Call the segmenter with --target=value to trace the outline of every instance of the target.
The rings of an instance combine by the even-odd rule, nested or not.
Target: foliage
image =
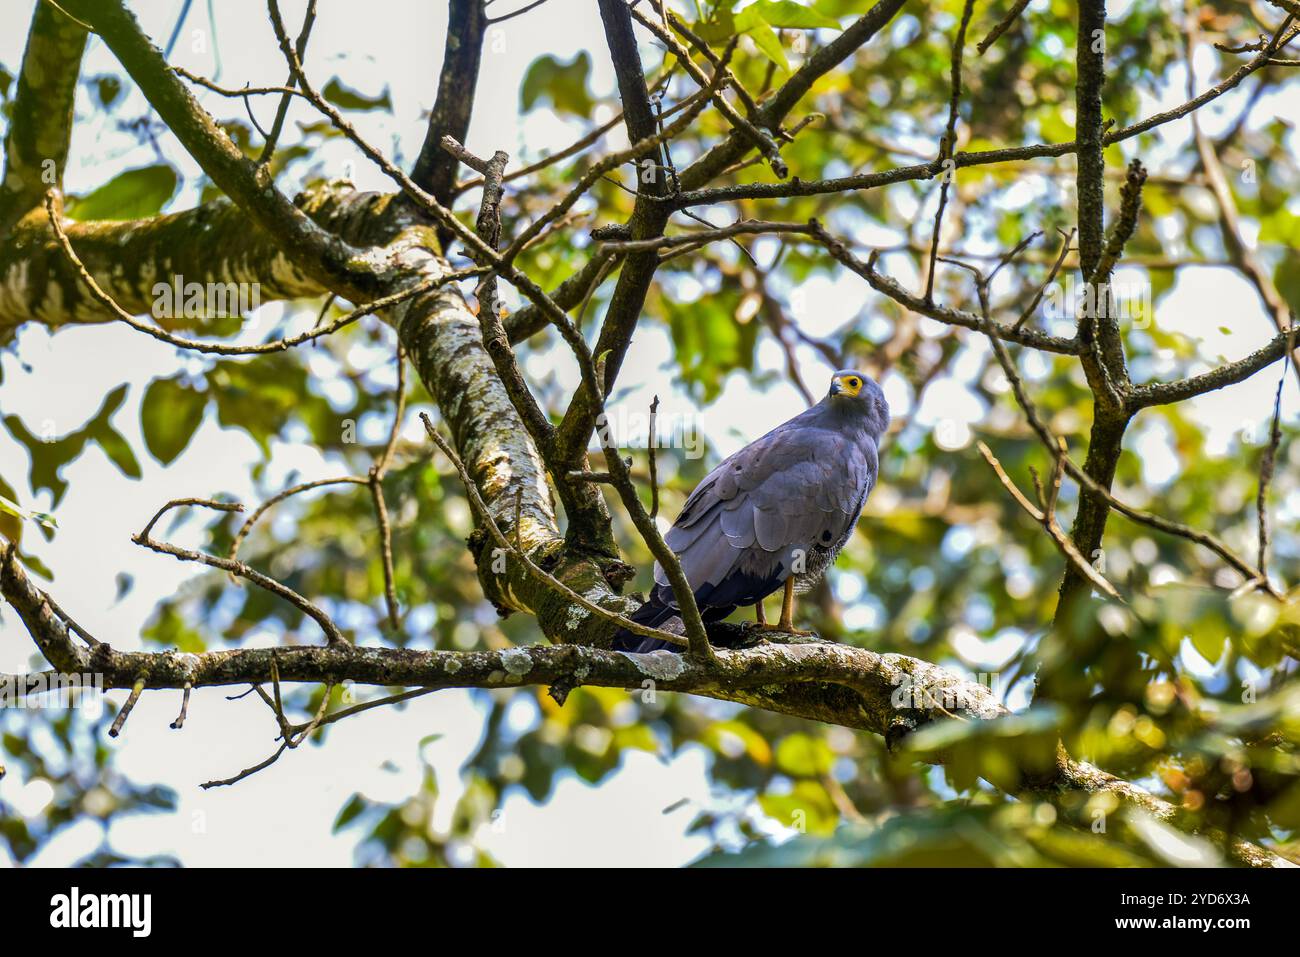
[[[545,802],[564,776],[600,783],[632,748],[665,756],[702,747],[719,800],[696,820],[713,847],[703,865],[883,865],[1132,866],[1218,862],[1221,848],[1093,799],[1016,801],[1002,794],[1022,769],[1052,761],[1056,746],[1170,799],[1194,825],[1210,825],[1290,854],[1300,825],[1300,731],[1294,674],[1300,607],[1233,590],[1242,583],[1207,549],[1112,516],[1105,543],[1104,570],[1133,604],[1085,602],[1079,627],[1107,636],[1093,647],[1066,646],[1049,628],[1064,560],[1000,485],[974,446],[981,439],[1020,483],[1052,467],[981,336],[923,320],[854,282],[818,247],[769,238],[711,245],[665,262],[640,322],[670,339],[674,358],[663,379],[706,411],[729,393],[786,377],[785,349],[805,364],[865,365],[885,375],[901,426],[883,452],[881,484],[836,568],[802,606],[822,636],[984,675],[1021,713],[992,725],[950,723],[920,732],[894,753],[877,737],[700,698],[581,688],[562,706],[526,688],[527,725],[503,721],[501,698],[477,692],[488,713],[449,832],[434,831],[428,810],[440,791],[432,766],[409,799],[382,803],[358,793],[339,812],[336,829],[358,835],[363,864],[492,864],[475,842],[509,793]],[[402,443],[383,489],[394,510],[393,551],[403,628],[387,626],[370,494],[362,484],[331,487],[286,501],[243,544],[240,558],[346,615],[352,637],[456,650],[537,640],[530,618],[496,620],[464,545],[470,514],[454,476],[436,473],[423,449]],[[392,414],[390,330],[359,323],[313,347],[249,359],[199,358],[148,385],[140,413],[145,450],[164,466],[183,455],[203,421],[248,434],[261,451],[261,481],[281,444],[309,445],[344,474],[364,475],[385,442]],[[790,118],[816,117],[781,151],[793,174],[808,181],[932,160],[948,116],[950,47],[962,3],[949,0],[899,14],[880,38],[820,82]],[[1135,378],[1170,379],[1245,352],[1252,332],[1235,317],[1200,315],[1195,333],[1160,325],[1180,277],[1226,254],[1190,137],[1157,130],[1105,154],[1116,185],[1128,158],[1145,156],[1154,172],[1126,269],[1152,294],[1155,320],[1122,330]],[[1246,408],[1226,449],[1210,451],[1208,416],[1190,404],[1144,411],[1119,462],[1115,494],[1254,553],[1256,483],[1271,408]],[[1071,140],[1076,4],[1058,0],[1032,6],[982,58],[967,50],[960,150]],[[1074,213],[1072,158],[962,169],[953,187],[956,246],[988,264],[1035,231],[1043,233],[994,287],[994,317],[1013,320],[1045,278]],[[73,819],[168,807],[171,798],[114,772],[98,733],[71,718],[0,713],[7,759],[55,787],[55,798],[35,820],[0,815],[0,834],[19,861]],[[922,285],[939,180],[920,180],[877,189],[705,208],[707,218],[820,219],[860,248],[883,248],[882,267],[911,287]],[[1300,218],[1289,199],[1300,186],[1294,123],[1254,119],[1215,145],[1226,170],[1254,169],[1229,185],[1279,291],[1300,310]],[[717,53],[735,33],[747,37],[729,68],[760,99],[860,10],[850,1],[673,4]],[[143,637],[151,646],[193,652],[241,645],[251,634],[314,642],[315,625],[290,606],[214,571],[160,604]],[[1182,100],[1182,4],[1134,0],[1108,28],[1105,115],[1122,128],[1149,114],[1153,101]],[[31,457],[26,484],[0,486],[0,519],[46,518],[15,503],[39,502],[57,517],[68,465],[97,445],[127,478],[140,475],[138,453],[111,422],[125,398],[124,386],[103,397],[87,424],[63,436],[38,436],[14,414],[3,423]],[[528,66],[519,95],[521,111],[549,110],[582,136],[599,108],[619,110],[616,92],[593,88],[591,53],[545,56]],[[586,228],[628,221],[634,201],[628,189],[605,181],[575,207],[577,224],[526,248],[517,265],[546,290],[580,269],[594,250]],[[1091,395],[1074,359],[1011,349],[1033,399],[1081,462],[1092,422]],[[68,207],[74,218],[126,219],[158,213],[179,189],[204,188],[168,164],[121,172]],[[1300,435],[1287,415],[1271,501],[1284,520],[1275,522],[1272,571],[1289,583],[1300,566]],[[286,191],[327,177],[339,133],[326,122],[287,126],[271,171]],[[594,161],[586,151],[509,185],[501,232],[514,237]],[[550,365],[563,346],[547,331],[518,347],[544,409],[558,419],[573,390]],[[662,514],[672,516],[718,454],[703,462],[661,449]],[[1206,37],[1244,42],[1260,30],[1240,4],[1208,3],[1198,9]],[[681,170],[730,129],[717,111],[706,111],[670,151]],[[978,309],[969,273],[940,265],[935,299],[957,308]],[[390,91],[367,97],[334,78],[324,95],[349,111],[393,111]],[[244,516],[206,518],[204,548],[224,556]],[[618,542],[647,589],[651,556],[621,521]],[[1141,453],[1151,443],[1167,446],[1177,468],[1157,479]],[[584,307],[589,336],[610,303],[611,276]],[[92,109],[125,124],[132,100],[97,97]],[[1005,11],[979,4],[970,34],[980,40]],[[732,182],[771,182],[771,170],[757,162],[729,173]],[[1215,50],[1211,83],[1231,73],[1242,55]],[[844,322],[817,313],[842,296],[855,297]],[[222,122],[254,156],[253,132],[233,118]],[[695,89],[678,74],[664,98],[666,107]],[[432,408],[418,379],[406,387],[412,409]],[[651,78],[674,64],[671,52],[645,57]],[[1078,503],[1075,485],[1061,490],[1063,524]],[[478,194],[465,193],[456,209],[472,221]],[[1027,709],[1036,678],[1053,696]],[[1250,81],[1280,85],[1283,70]],[[611,176],[633,186],[630,167]],[[880,357],[904,345],[887,369]]]

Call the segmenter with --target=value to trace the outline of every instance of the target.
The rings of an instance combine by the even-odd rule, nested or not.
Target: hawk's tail
[[[682,651],[683,647],[662,639],[651,638],[635,634],[625,629],[620,629],[614,638],[612,646],[614,650],[639,653],[647,653],[657,650]],[[646,627],[658,628],[676,619],[680,623],[678,610],[658,600],[653,596],[630,616],[631,620]]]

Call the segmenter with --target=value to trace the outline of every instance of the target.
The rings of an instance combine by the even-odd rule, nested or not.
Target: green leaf
[[[779,37],[770,25],[753,6],[742,11],[734,20],[737,31],[749,35],[763,54],[785,72],[789,72],[789,64]]]
[[[53,572],[36,556],[19,552],[17,556],[21,563],[41,577],[49,581],[53,581],[54,577]]]
[[[1275,270],[1274,280],[1277,288],[1292,310],[1300,315],[1300,257],[1295,250],[1289,250],[1279,263]]]
[[[792,0],[757,0],[740,14],[741,19],[751,10],[771,27],[793,29],[814,29],[818,28],[839,29],[840,25],[838,21],[826,15]]]
[[[120,94],[122,88],[120,79],[116,76],[111,74],[105,74],[94,79],[97,96],[100,103],[105,108],[110,107]]]
[[[0,495],[0,512],[24,520],[30,520],[49,528],[58,528],[57,523],[53,516],[47,513],[24,509],[4,495]]]
[[[174,378],[153,380],[147,388],[141,406],[142,428],[146,446],[152,456],[164,465],[170,464],[187,446],[202,421],[208,400],[207,393],[190,387]]]
[[[197,654],[206,651],[206,643],[204,638],[185,618],[176,605],[170,602],[163,602],[156,608],[154,618],[146,625],[141,634],[146,641],[165,648],[172,648],[181,652]]]
[[[528,68],[521,87],[521,106],[524,111],[530,110],[546,95],[556,112],[586,117],[590,114],[593,102],[587,88],[591,67],[591,59],[588,52],[582,50],[572,61],[564,62],[551,55],[545,55],[535,60]]]
[[[391,113],[393,108],[390,91],[387,85],[378,97],[368,97],[361,93],[344,85],[337,77],[330,80],[321,92],[324,98],[343,109],[363,111],[382,109]]]
[[[96,417],[85,428],[84,433],[97,442],[109,458],[125,476],[140,479],[142,472],[139,463],[126,440],[111,424],[110,419],[124,401],[128,387],[125,383],[109,394]]]
[[[787,736],[781,740],[776,749],[776,763],[780,769],[791,776],[808,778],[828,774],[834,761],[834,756],[828,743],[823,739],[800,733]]]
[[[758,803],[764,812],[785,826],[817,834],[828,834],[833,831],[839,819],[839,813],[825,789],[819,782],[804,780],[796,783],[788,794],[762,793],[758,798]]]
[[[310,395],[303,366],[286,352],[275,355],[260,357],[254,362],[224,360],[215,364],[207,375],[210,391],[215,398],[218,420],[224,426],[243,429],[256,441],[264,453],[269,453],[270,442],[294,417],[303,418],[322,401]],[[324,435],[316,434],[317,441],[321,441]]]
[[[1200,655],[1212,665],[1219,661],[1227,644],[1227,634],[1213,622],[1209,622],[1206,627],[1194,627],[1191,631],[1189,637],[1192,644]]]
[[[366,799],[359,793],[354,793],[338,814],[332,828],[332,832],[336,833],[345,827],[367,809]]]
[[[128,386],[124,383],[107,395],[94,417],[79,430],[63,437],[49,440],[34,435],[16,415],[4,416],[4,424],[14,439],[27,448],[31,459],[29,483],[34,493],[46,488],[53,494],[53,504],[57,506],[68,486],[61,474],[63,467],[78,457],[88,441],[96,441],[122,472],[130,477],[139,478],[141,473],[139,464],[126,441],[112,426],[110,421],[125,399]]]
[[[68,204],[68,212],[79,220],[127,220],[145,218],[158,214],[174,193],[178,182],[176,173],[168,164],[157,165],[127,170],[86,196]]]
[[[96,436],[98,443],[107,456],[122,473],[128,477],[139,479],[142,475],[141,467],[130,446],[122,435],[110,426],[105,425]]]

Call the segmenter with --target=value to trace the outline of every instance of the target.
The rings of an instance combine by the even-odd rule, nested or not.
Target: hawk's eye
[[[861,384],[857,378],[850,378],[848,381],[849,386],[852,388],[859,388]]]

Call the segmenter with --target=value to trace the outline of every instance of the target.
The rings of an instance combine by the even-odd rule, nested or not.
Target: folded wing
[[[836,550],[849,535],[876,476],[875,444],[795,419],[751,444],[721,463],[692,493],[665,541],[678,556],[707,619],[725,618],[738,605],[754,603],[780,587],[802,556],[806,561],[815,549]],[[673,601],[663,569],[655,566],[656,598],[667,605]]]

